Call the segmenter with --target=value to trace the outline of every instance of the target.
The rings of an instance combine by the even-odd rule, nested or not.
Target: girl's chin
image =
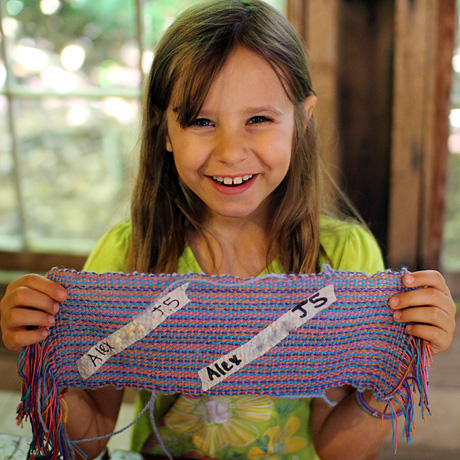
[[[256,222],[261,220],[266,221],[268,212],[268,208],[264,202],[256,206],[249,207],[244,208],[240,205],[239,207],[238,205],[231,207],[208,207],[208,212],[210,216],[214,216],[216,218],[232,220],[237,220],[239,219],[248,221],[249,220]]]

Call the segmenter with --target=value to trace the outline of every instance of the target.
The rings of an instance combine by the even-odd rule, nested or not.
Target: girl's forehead
[[[184,105],[190,105],[199,100],[202,105],[205,101],[220,99],[226,96],[231,96],[245,95],[254,97],[258,96],[263,99],[264,95],[268,97],[278,96],[284,100],[288,95],[286,89],[286,82],[284,78],[284,73],[278,65],[270,63],[263,55],[244,47],[238,46],[224,59],[220,62],[217,73],[214,66],[204,71],[198,66],[194,69],[197,73],[190,75],[190,65],[187,72],[178,72],[179,76],[173,87],[169,106],[180,110]]]
[[[261,56],[253,52],[240,47],[230,55],[223,67],[212,83],[209,90],[206,100],[212,99],[217,100],[222,99],[226,97],[233,98],[235,103],[241,102],[237,98],[246,98],[250,100],[278,99],[284,101],[287,97],[283,87],[277,74],[271,65]]]

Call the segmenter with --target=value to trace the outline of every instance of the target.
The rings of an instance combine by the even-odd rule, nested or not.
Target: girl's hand
[[[437,354],[447,349],[451,344],[455,327],[456,306],[449,290],[443,277],[439,272],[427,270],[411,273],[404,276],[403,281],[406,287],[419,289],[398,294],[389,299],[389,305],[394,311],[394,319],[398,322],[408,323],[406,330],[411,335],[427,340],[430,344],[432,353]]]
[[[59,284],[38,275],[31,274],[22,277],[10,283],[3,298],[0,302],[1,329],[3,342],[9,350],[18,352],[25,346],[42,341],[49,334],[49,327],[53,326],[55,321],[54,317],[59,310],[59,303],[65,300],[68,295],[66,290]]]

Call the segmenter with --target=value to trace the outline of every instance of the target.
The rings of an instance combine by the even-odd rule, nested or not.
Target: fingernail
[[[49,314],[48,319],[49,324],[53,325],[55,324],[55,320],[54,316],[50,315]]]
[[[407,275],[404,279],[405,283],[408,284],[412,284],[414,281],[414,277],[410,275]]]
[[[59,311],[60,307],[60,304],[56,302],[55,301],[53,308],[53,313],[55,314]]]
[[[400,311],[397,311],[393,313],[393,316],[395,320],[399,320],[401,318],[402,314]]]
[[[398,301],[399,302],[397,297],[392,297],[391,299],[390,297],[389,303],[390,307],[394,308],[398,305]]]
[[[50,331],[46,329],[42,329],[42,336],[45,338],[48,336],[49,332]]]
[[[67,292],[63,290],[59,290],[57,294],[58,298],[61,300],[65,300],[67,296]]]

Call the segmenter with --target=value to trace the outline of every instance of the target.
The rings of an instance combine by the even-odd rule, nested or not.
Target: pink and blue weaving
[[[370,276],[363,273],[335,271],[327,267],[323,273],[307,275],[274,275],[245,279],[228,276],[106,273],[100,274],[53,268],[47,276],[63,285],[70,294],[56,318],[56,324],[44,342],[27,348],[20,358],[19,371],[23,379],[23,400],[20,408],[20,417],[30,416],[35,436],[29,458],[66,458],[56,433],[45,442],[40,438],[57,428],[59,416],[58,387],[95,388],[107,385],[151,390],[155,392],[220,395],[262,394],[274,397],[320,397],[329,388],[349,384],[361,390],[371,389],[377,399],[388,401],[392,414],[402,406],[406,417],[405,435],[410,440],[415,390],[420,394],[422,408],[428,408],[427,388],[430,353],[427,344],[406,334],[404,325],[395,322],[387,302],[391,296],[407,289],[402,282],[403,272],[386,271]],[[244,358],[232,354],[272,325],[286,312],[295,312],[305,317],[309,304],[313,309],[321,306],[305,324],[289,330],[279,342],[260,353],[260,344],[251,347],[259,353],[238,369]],[[321,296],[324,289],[333,289],[334,301],[326,306]],[[47,450],[61,451],[56,457],[40,455]],[[186,301],[175,299],[172,293],[179,291]],[[145,312],[161,318],[153,324]],[[121,338],[122,345],[117,350],[115,341]],[[204,380],[212,383],[205,387]],[[271,331],[264,338],[275,334]]]

